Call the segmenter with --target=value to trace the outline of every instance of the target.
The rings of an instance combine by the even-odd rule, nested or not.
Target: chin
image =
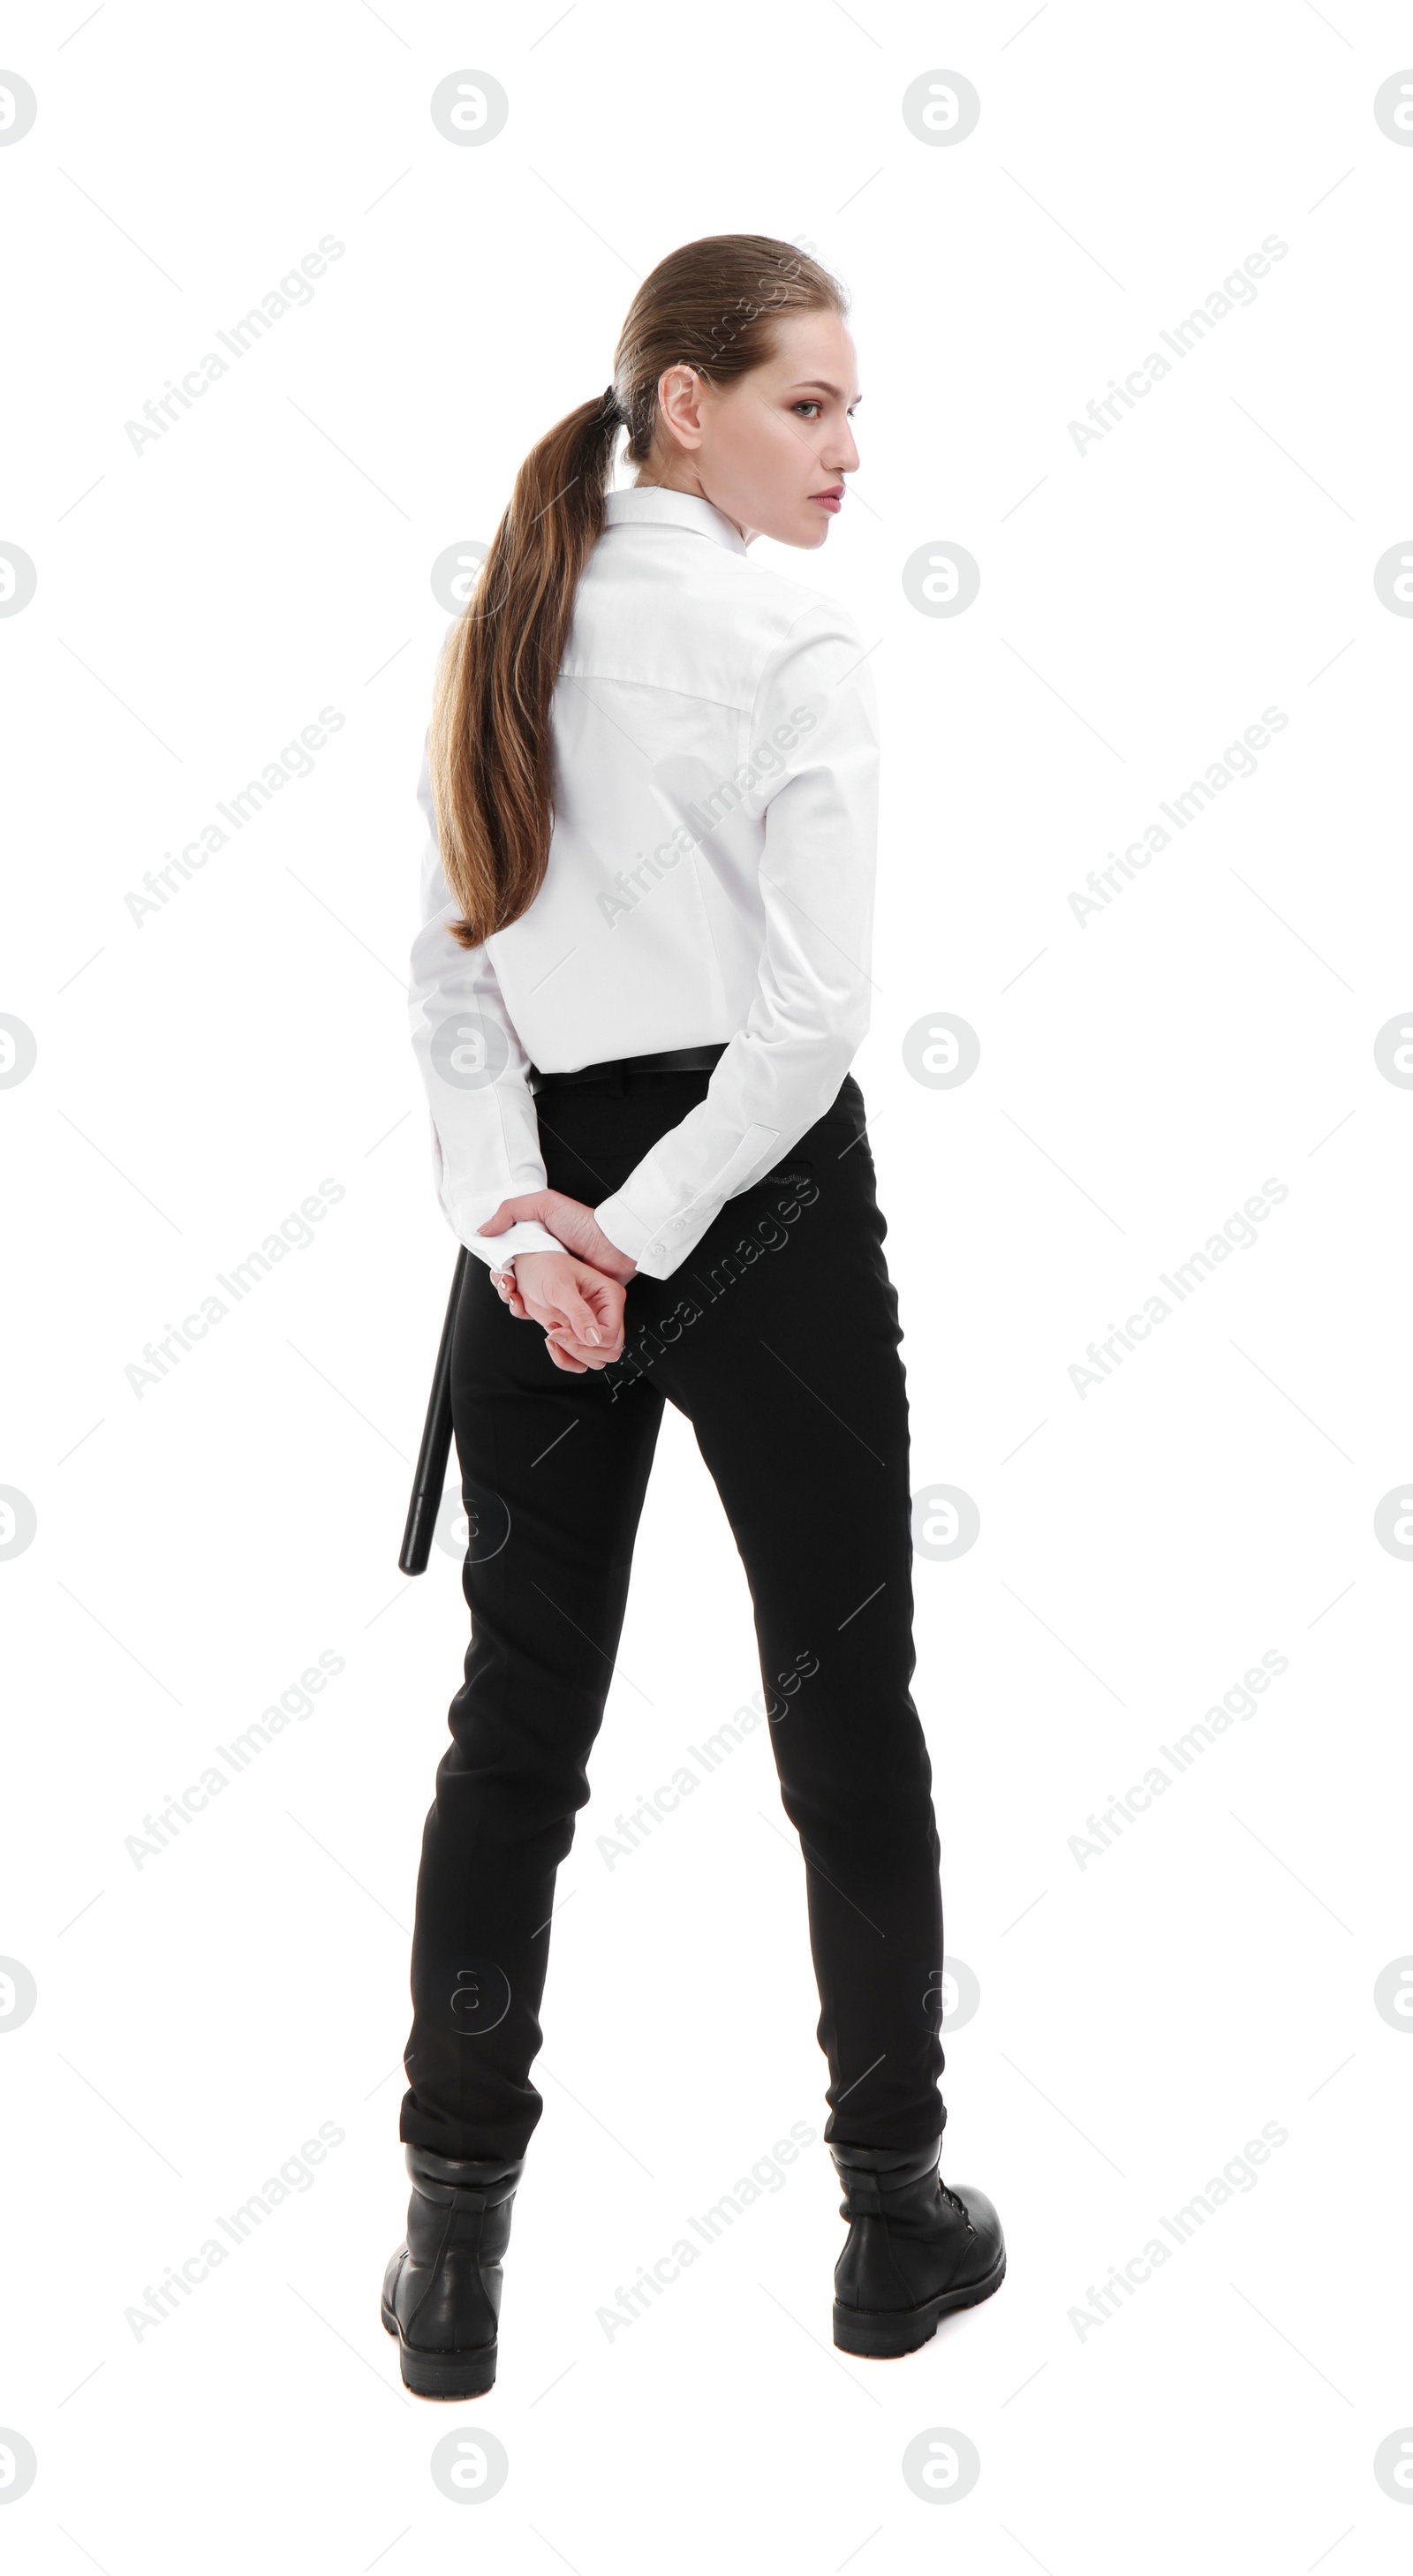
[[[772,526],[760,521],[755,522],[757,533],[797,550],[816,550],[824,544],[829,532],[829,520],[826,514],[820,512],[817,517],[812,512],[787,526]]]

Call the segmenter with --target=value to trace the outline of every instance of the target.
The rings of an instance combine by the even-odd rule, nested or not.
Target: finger
[[[617,1354],[611,1350],[600,1346],[591,1346],[580,1342],[564,1331],[552,1331],[546,1335],[552,1347],[574,1357],[584,1366],[591,1369],[601,1369],[607,1366]]]
[[[565,1342],[595,1366],[606,1366],[622,1356],[623,1338],[622,1333],[610,1334],[600,1326],[598,1342],[591,1345],[565,1332]]]
[[[578,1286],[570,1280],[558,1297],[562,1318],[576,1341],[595,1347],[601,1346],[604,1337],[600,1329],[599,1320],[594,1308],[579,1291]]]
[[[584,1285],[583,1293],[595,1312],[599,1336],[599,1345],[611,1357],[616,1357],[621,1353],[624,1335],[626,1300],[623,1288],[614,1282],[605,1279]]]
[[[522,1218],[535,1217],[542,1202],[542,1194],[525,1194],[502,1200],[491,1217],[484,1221],[478,1232],[487,1235],[500,1233]]]

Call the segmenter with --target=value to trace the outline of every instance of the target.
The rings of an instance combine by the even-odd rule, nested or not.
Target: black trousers
[[[638,1275],[628,1288],[624,1357],[607,1369],[573,1376],[554,1367],[539,1326],[511,1315],[480,1264],[471,1264],[453,1338],[453,1414],[470,1535],[463,1580],[473,1631],[424,1838],[417,1897],[402,2139],[451,2157],[521,2156],[544,2107],[529,2073],[538,2050],[557,1868],[570,1850],[624,1618],[633,1546],[665,1401],[687,1415],[726,1512],[749,1582],[780,1798],[806,1858],[809,1932],[821,2007],[816,2033],[828,2063],[826,2141],[877,2147],[921,2146],[940,2136],[942,1916],[930,1760],[914,1703],[908,1414],[896,1295],[888,1279],[862,1093],[850,1076],[830,1109],[765,1181],[730,1200],[692,1254],[663,1282]],[[706,1095],[708,1073],[633,1073],[543,1092],[536,1103],[549,1185],[593,1204],[621,1186],[642,1154]]]

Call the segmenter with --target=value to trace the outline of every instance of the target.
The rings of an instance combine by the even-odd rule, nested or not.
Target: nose
[[[860,461],[851,426],[846,419],[839,436],[832,442],[826,469],[833,473],[848,473],[857,469]]]

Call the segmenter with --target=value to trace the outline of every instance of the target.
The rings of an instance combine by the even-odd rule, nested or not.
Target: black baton
[[[458,1305],[470,1255],[465,1245],[459,1251],[439,1347],[399,1560],[399,1570],[409,1576],[425,1572],[437,1516],[441,1504],[453,1434],[451,1395],[451,1356]]]

